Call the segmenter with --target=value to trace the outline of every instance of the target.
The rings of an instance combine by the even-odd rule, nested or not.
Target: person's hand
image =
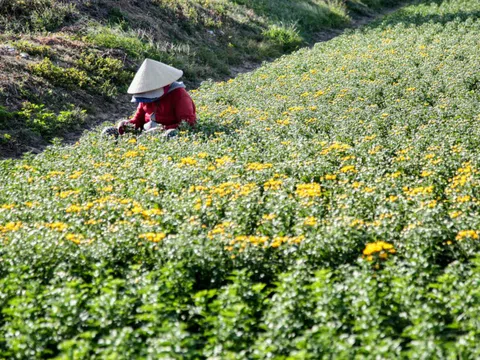
[[[127,120],[123,120],[119,122],[117,126],[117,127],[120,131],[121,128],[122,130],[123,128],[128,122]]]

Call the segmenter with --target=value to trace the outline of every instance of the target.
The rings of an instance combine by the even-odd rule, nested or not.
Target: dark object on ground
[[[163,135],[164,136],[169,139],[177,136],[179,132],[178,131],[177,129],[169,129],[171,130],[166,130]]]
[[[112,136],[116,139],[118,138],[120,134],[118,129],[115,127],[107,127],[109,128],[105,128],[102,132],[102,136],[105,137],[112,137]]]

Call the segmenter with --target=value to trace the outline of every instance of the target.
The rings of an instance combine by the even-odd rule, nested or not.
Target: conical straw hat
[[[136,74],[128,90],[128,94],[139,94],[159,89],[172,83],[182,77],[183,71],[157,61],[146,59]]]

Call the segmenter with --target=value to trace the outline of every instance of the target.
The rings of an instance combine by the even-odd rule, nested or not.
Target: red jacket
[[[187,121],[192,126],[196,124],[196,108],[194,103],[187,91],[183,88],[177,88],[164,95],[158,101],[151,103],[139,103],[136,114],[134,116],[129,122],[135,124],[136,129],[143,128],[144,124],[149,122],[152,114],[156,113],[155,117],[157,123],[164,125],[165,129],[174,129],[178,127],[182,120]]]

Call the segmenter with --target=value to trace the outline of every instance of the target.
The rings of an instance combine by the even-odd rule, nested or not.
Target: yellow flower
[[[115,177],[112,175],[108,173],[106,174],[105,174],[99,177],[100,180],[103,181],[109,182],[115,180]]]
[[[47,178],[48,178],[64,175],[65,173],[61,171],[52,171],[47,174]]]
[[[60,198],[64,199],[72,195],[80,194],[79,193],[79,191],[76,191],[70,190],[68,191],[63,191],[58,194],[57,194]]]
[[[274,167],[273,166],[273,165],[269,163],[261,164],[263,163],[249,163],[251,164],[247,164],[247,168],[246,169],[250,171],[260,171]]]
[[[456,241],[460,241],[467,238],[474,239],[478,239],[479,237],[478,231],[474,230],[461,230],[463,231],[459,231],[456,237]]]
[[[233,158],[232,158],[228,156],[223,156],[223,157],[216,159],[215,162],[218,166],[222,166],[226,164],[232,163],[234,162]]]
[[[49,223],[45,224],[45,228],[46,227],[52,230],[56,231],[61,232],[65,231],[68,227],[68,225],[64,223],[60,222],[55,222],[53,223]]]
[[[238,113],[239,111],[240,110],[234,107],[230,106],[228,108],[221,112],[218,116],[220,117],[224,117],[228,115],[233,115]]]
[[[282,120],[277,120],[276,123],[280,125],[286,126],[290,124],[290,119],[288,118],[286,118]]]
[[[86,221],[83,223],[86,225],[95,225],[101,221],[99,220],[94,219],[90,219]]]
[[[471,199],[472,198],[468,195],[464,195],[466,196],[458,196],[456,199],[456,201],[460,203],[469,202]]]
[[[365,222],[361,219],[355,219],[351,221],[349,225],[350,227],[355,228],[353,227],[359,228],[363,227],[365,224]]]
[[[460,216],[460,215],[464,212],[460,211],[456,210],[458,211],[453,211],[449,213],[450,217],[453,219],[454,219]]]
[[[247,183],[249,184],[242,185],[239,192],[237,197],[240,196],[246,196],[250,194],[256,187],[256,184],[254,183]]]
[[[74,234],[70,233],[66,235],[66,239],[78,245],[79,244],[80,244],[84,237],[80,234]]]
[[[142,211],[142,215],[145,217],[151,217],[164,214],[163,213],[163,211],[159,209],[156,208],[152,209]]]
[[[433,186],[429,186],[427,187],[421,187],[413,188],[403,187],[403,191],[404,191],[406,195],[412,196],[421,195],[425,195],[433,193],[434,188]]]
[[[320,184],[316,183],[309,183],[307,184],[298,184],[297,187],[296,192],[298,196],[303,197],[317,197],[321,196],[321,188]]]
[[[141,239],[144,239],[151,242],[157,243],[163,240],[166,236],[166,234],[164,233],[146,233],[139,235],[140,240]]]
[[[76,213],[82,211],[82,207],[77,205],[70,205],[66,210],[67,213]]]
[[[424,203],[422,203],[422,206],[427,206],[429,208],[435,208],[437,205],[437,200],[432,200],[428,201]]]
[[[10,222],[4,225],[5,226],[0,225],[0,231],[1,233],[14,232],[19,230],[22,226],[22,222],[18,221],[20,222]]]
[[[290,111],[296,112],[304,110],[304,107],[298,106],[294,106],[296,107],[291,107],[287,109]]]
[[[282,181],[280,180],[271,179],[264,183],[264,189],[267,190],[278,190],[280,189],[282,185]]]
[[[359,187],[363,185],[361,184],[363,183],[356,181],[352,183],[352,187],[355,189],[359,188]]]
[[[137,151],[129,151],[124,154],[124,157],[129,158],[134,158],[140,155],[141,154]],[[135,139],[131,139],[130,141],[133,140]]]
[[[355,173],[357,172],[355,168],[355,166],[351,165],[347,165],[349,166],[345,166],[340,169],[341,172],[344,173],[352,172]]]
[[[368,262],[373,260],[373,255],[376,254],[382,259],[386,259],[388,256],[388,254],[395,254],[396,252],[393,245],[389,243],[383,241],[379,241],[372,243],[368,243],[363,251],[363,256],[367,258]]]
[[[256,246],[261,245],[266,243],[269,239],[267,236],[238,236],[231,242],[231,246],[237,243],[239,243],[243,245],[250,244]]]
[[[195,166],[197,164],[197,160],[191,157],[181,158],[179,166],[181,167],[186,166]]]
[[[315,226],[317,223],[317,219],[315,217],[311,216],[312,217],[307,217],[304,221],[304,225],[309,226]]]
[[[374,155],[378,153],[382,148],[382,146],[376,146],[374,147],[367,152],[371,155]]]
[[[199,192],[208,190],[208,187],[207,187],[200,185],[194,186],[196,185],[191,185],[188,191],[190,193],[195,192]]]
[[[370,141],[376,138],[378,136],[374,134],[374,135],[369,136],[365,136],[363,139],[363,141]]]
[[[319,153],[322,155],[326,155],[333,151],[340,152],[344,152],[351,148],[348,144],[339,143],[336,142],[324,149]]]
[[[210,231],[209,232],[207,236],[208,238],[213,239],[214,234],[215,235],[218,235],[225,234],[226,227],[227,228],[228,228],[232,226],[232,223],[230,222],[224,222],[219,224],[218,224]]]
[[[306,238],[302,235],[299,236],[291,237],[284,236],[286,237],[274,237],[270,245],[270,247],[275,248],[277,248],[284,244],[299,244]]]
[[[133,208],[132,207],[131,212],[134,214],[138,214],[143,212],[145,210],[140,206],[142,205],[136,204],[135,204]]]
[[[71,179],[78,179],[83,173],[83,171],[77,171],[75,172],[71,175],[68,177]]]

